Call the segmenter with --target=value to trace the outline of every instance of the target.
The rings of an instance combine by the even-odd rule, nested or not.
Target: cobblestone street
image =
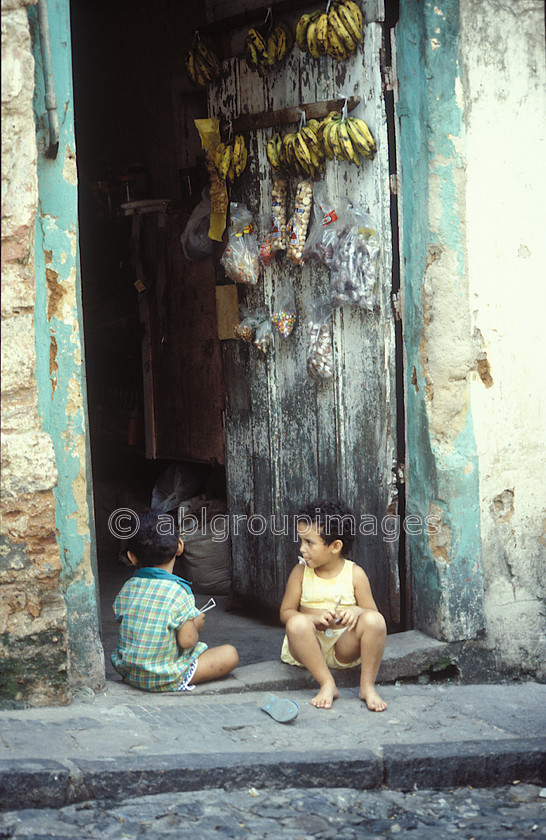
[[[221,838],[247,838],[283,840],[373,840],[387,837],[440,840],[453,837],[468,840],[536,840],[546,837],[546,789],[532,785],[514,784],[496,789],[475,789],[468,787],[447,790],[393,791],[358,791],[350,789],[260,790],[250,789],[235,792],[215,791],[163,794],[124,800],[118,803],[94,801],[80,803],[62,808],[12,811],[0,815],[0,839],[21,838],[68,840],[91,838],[111,838],[115,840],[130,840],[175,836],[180,840],[209,840]]]

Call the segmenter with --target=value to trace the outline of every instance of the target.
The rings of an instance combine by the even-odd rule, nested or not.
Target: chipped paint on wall
[[[35,304],[36,366],[39,408],[44,428],[53,439],[59,482],[55,490],[56,508],[56,525],[62,560],[61,588],[67,605],[70,673],[71,684],[86,684],[96,688],[104,683],[104,660],[99,634],[99,618],[90,485],[87,419],[84,402],[84,371],[82,363],[81,306],[79,283],[77,233],[77,178],[74,140],[69,11],[69,0],[50,0],[48,7],[50,37],[57,47],[53,52],[53,71],[57,100],[63,103],[59,150],[56,160],[45,157],[43,153],[48,143],[48,128],[43,106],[44,99],[41,57],[37,36],[35,8],[29,10],[36,66],[35,108],[38,146],[39,209],[36,232],[36,300]]]
[[[476,344],[471,337],[464,222],[465,191],[464,128],[460,98],[459,31],[459,0],[448,0],[440,7],[411,0],[401,5],[397,36],[397,57],[399,80],[400,147],[402,178],[405,317],[404,336],[407,359],[407,374],[408,512],[438,517],[438,531],[430,536],[409,536],[413,583],[415,625],[437,637],[452,640],[477,637],[484,628],[477,457],[469,395],[470,374],[476,367]]]

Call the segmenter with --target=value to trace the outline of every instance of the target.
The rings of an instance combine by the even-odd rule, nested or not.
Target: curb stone
[[[341,787],[375,789],[385,786],[391,789],[442,788],[466,785],[487,787],[508,784],[514,781],[544,784],[546,780],[546,739],[515,738],[498,741],[469,741],[410,745],[384,744],[381,756],[368,750],[340,750],[333,757],[331,752],[317,751],[312,753],[290,752],[283,755],[258,753],[179,754],[96,760],[80,759],[65,763],[48,760],[0,760],[0,808],[12,810],[37,807],[60,807],[89,799],[117,801],[125,798],[171,792],[213,789],[235,790],[247,787],[280,789],[284,788]]]

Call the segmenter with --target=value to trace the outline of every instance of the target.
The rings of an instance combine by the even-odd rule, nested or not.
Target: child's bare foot
[[[383,711],[387,708],[387,704],[378,694],[374,686],[361,688],[359,695],[359,699],[365,701],[369,710],[379,712]]]
[[[327,683],[321,687],[317,695],[309,702],[316,707],[327,709],[331,708],[333,701],[338,697],[339,693],[335,684],[332,680],[332,683]]]

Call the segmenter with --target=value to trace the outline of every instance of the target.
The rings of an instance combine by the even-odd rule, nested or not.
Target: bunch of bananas
[[[268,32],[261,33],[257,28],[249,28],[245,45],[245,52],[246,62],[249,69],[257,72],[262,77],[266,75],[284,60],[293,46],[293,35],[289,26],[282,21],[278,21]]]
[[[246,167],[248,154],[244,138],[242,135],[236,135],[233,143],[225,143],[221,142],[216,148],[214,155],[214,161],[219,177],[224,181],[227,179],[232,182],[241,175]]]
[[[302,176],[313,179],[317,177],[321,170],[326,157],[325,151],[319,135],[321,123],[317,120],[311,119],[296,132],[290,132],[282,137],[278,134],[273,135],[267,143],[266,152],[271,167],[276,171],[287,175]]]
[[[199,87],[204,87],[211,82],[220,76],[220,63],[218,58],[214,52],[205,45],[202,41],[198,39],[194,47],[187,52],[185,58],[186,69],[188,76],[193,84]]]
[[[363,41],[363,16],[360,8],[354,0],[333,0],[328,11],[317,11],[311,14],[304,14],[300,17],[296,29],[296,41],[300,49],[307,52],[316,59],[328,54],[339,61],[347,59],[357,48],[358,44]]]
[[[366,122],[358,117],[349,117],[343,118],[337,111],[332,111],[320,124],[319,136],[326,156],[329,160],[335,158],[353,163],[358,166],[360,162],[360,157],[373,158],[376,152],[376,145],[375,140]]]

